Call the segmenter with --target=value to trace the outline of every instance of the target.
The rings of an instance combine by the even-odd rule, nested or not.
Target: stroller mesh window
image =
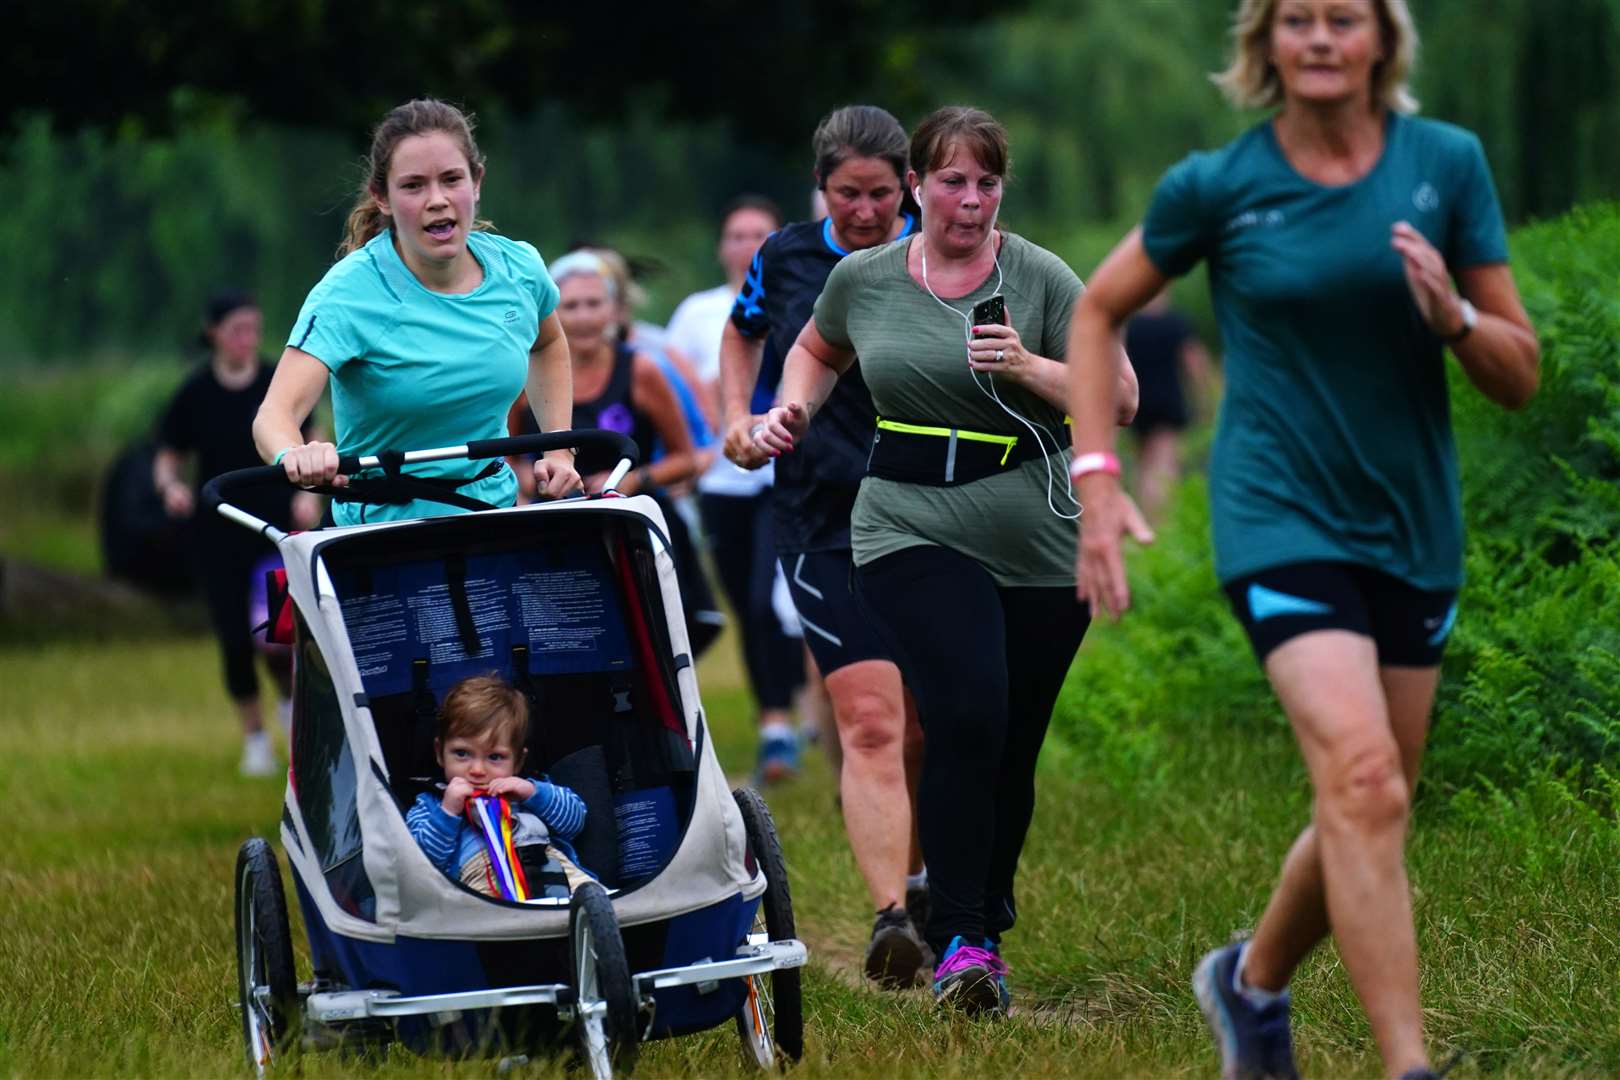
[[[327,665],[300,615],[298,619],[298,672],[292,754],[293,785],[300,812],[333,897],[350,914],[370,920],[375,919],[375,897],[360,856],[363,841],[356,798],[356,770],[344,727],[342,713]]]

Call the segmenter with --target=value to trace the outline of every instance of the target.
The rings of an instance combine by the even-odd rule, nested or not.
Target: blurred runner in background
[[[1130,427],[1138,440],[1137,502],[1148,522],[1158,524],[1171,488],[1180,474],[1181,437],[1196,412],[1189,405],[1187,390],[1190,382],[1195,402],[1205,401],[1211,378],[1209,355],[1189,321],[1172,307],[1167,289],[1128,322],[1125,349],[1136,371],[1140,389],[1140,407]]]
[[[261,713],[250,600],[259,563],[275,551],[267,541],[214,514],[197,514],[197,485],[223,472],[262,465],[252,439],[252,424],[271,382],[273,366],[261,359],[262,315],[252,295],[235,289],[216,292],[207,302],[202,338],[209,359],[177,389],[158,425],[151,480],[171,518],[189,520],[190,556],[204,595],[223,664],[226,687],[245,736],[240,769],[245,776],[269,776],[279,769]],[[241,507],[283,529],[313,527],[320,517],[320,500],[314,495],[286,488],[245,491],[237,501]],[[290,711],[290,659],[285,650],[262,650],[281,702],[284,728]]]

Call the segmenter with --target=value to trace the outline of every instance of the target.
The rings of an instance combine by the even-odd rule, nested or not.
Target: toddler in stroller
[[[530,897],[568,898],[576,885],[596,877],[578,865],[578,857],[569,843],[584,827],[586,803],[572,790],[541,777],[528,780],[519,774],[525,758],[530,716],[526,697],[494,672],[464,679],[451,689],[440,708],[434,750],[446,781],[441,799],[428,792],[420,794],[406,816],[407,827],[430,861],[442,872],[489,896],[502,895],[485,832],[467,822],[468,803],[478,795],[506,799],[511,805],[511,838]]]

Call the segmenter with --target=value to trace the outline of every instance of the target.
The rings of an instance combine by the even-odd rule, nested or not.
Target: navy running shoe
[[[1255,1008],[1236,991],[1234,977],[1243,942],[1235,942],[1209,952],[1197,966],[1192,981],[1199,1004],[1220,1052],[1223,1080],[1297,1080],[1299,1074],[1293,1056],[1289,1014],[1289,998],[1286,991],[1265,1008]]]
[[[771,784],[797,776],[799,768],[799,746],[797,734],[790,728],[764,736],[761,740],[755,774],[760,784]]]

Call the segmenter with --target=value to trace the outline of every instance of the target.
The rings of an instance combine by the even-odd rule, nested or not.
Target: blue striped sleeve
[[[453,876],[456,870],[455,861],[462,820],[452,817],[444,811],[439,800],[429,793],[421,793],[405,817],[407,828],[431,863],[443,873]]]
[[[733,306],[730,320],[745,337],[758,338],[768,333],[771,324],[765,309],[764,261],[766,249],[776,234],[772,235],[756,252],[751,262],[742,287]]]
[[[534,814],[543,822],[554,837],[569,840],[578,835],[584,824],[586,808],[582,799],[569,788],[551,783],[543,779],[532,779],[536,792],[521,804],[524,809]]]

